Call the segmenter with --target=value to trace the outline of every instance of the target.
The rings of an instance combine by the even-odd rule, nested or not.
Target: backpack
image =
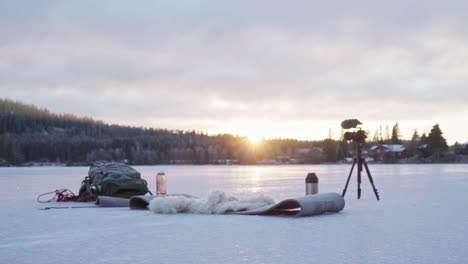
[[[108,196],[124,198],[129,198],[136,195],[144,195],[147,193],[151,193],[147,186],[147,182],[143,179],[141,177],[140,173],[128,165],[122,163],[110,162],[96,162],[91,165],[87,176],[83,181],[80,187],[79,193],[79,197],[87,197],[94,200],[99,196]]]

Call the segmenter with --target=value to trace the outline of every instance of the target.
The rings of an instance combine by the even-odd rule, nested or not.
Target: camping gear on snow
[[[43,209],[82,208],[111,207],[130,207],[130,209],[150,209],[156,213],[175,213],[182,212],[211,214],[209,213],[224,214],[253,215],[286,216],[300,217],[317,215],[328,212],[338,212],[344,209],[345,203],[342,195],[335,193],[329,193],[309,195],[293,199],[287,199],[275,204],[271,198],[263,196],[244,200],[226,196],[223,192],[214,192],[205,200],[199,199],[191,195],[183,194],[166,195],[166,179],[164,173],[158,173],[156,178],[157,184],[157,192],[164,195],[154,195],[148,190],[146,181],[142,179],[140,173],[131,167],[122,163],[106,162],[96,162],[90,167],[88,175],[82,183],[78,196],[66,189],[58,190],[38,196],[38,202],[65,201],[89,201],[90,198],[97,201],[95,206],[48,207]],[[306,179],[306,194],[318,193],[318,179],[315,173],[309,173]],[[40,200],[41,196],[47,195],[55,193],[54,197],[46,201]],[[309,186],[307,184],[316,184]],[[152,195],[144,195],[148,193]]]
[[[305,180],[306,184],[306,195],[310,195],[317,194],[318,192],[318,178],[316,174],[314,173],[308,173],[308,174]]]
[[[167,184],[166,176],[164,172],[158,172],[156,176],[156,194],[159,195],[163,195],[167,194],[167,189],[166,182]]]
[[[284,200],[278,203],[250,210],[242,211],[225,211],[224,214],[251,215],[278,216],[283,216],[302,217],[318,215],[324,213],[334,213],[339,212],[345,208],[345,202],[342,196],[336,193],[323,193],[325,194],[309,195],[293,199]],[[170,197],[180,197],[188,199],[195,199],[196,197],[185,194],[178,194],[174,195],[161,196],[147,195],[142,195],[134,196],[129,199],[116,197],[100,196],[96,202],[97,206],[83,206],[61,207],[47,207],[42,209],[63,209],[72,208],[121,207],[128,207],[131,209],[147,210],[152,200],[159,198]]]
[[[339,212],[345,208],[345,201],[341,195],[337,193],[322,193],[324,194],[309,195],[293,199],[287,199],[275,204],[264,206],[255,209],[240,211],[242,210],[234,211],[230,210],[228,205],[228,210],[221,212],[227,214],[250,215],[283,216],[301,217],[318,215],[324,213],[332,213]],[[176,194],[178,195],[157,196],[143,195],[135,196],[129,199],[124,199],[113,197],[99,197],[97,204],[102,207],[128,206],[132,209],[147,209],[151,202],[157,203],[159,198],[161,202],[166,197],[176,197],[188,199],[195,199],[195,197],[185,194]],[[175,208],[181,204],[174,203]]]
[[[143,195],[150,192],[147,187],[147,182],[143,179],[141,177],[140,173],[128,165],[122,163],[110,162],[97,162],[92,164],[89,170],[88,175],[82,182],[79,193],[79,197],[87,196],[92,197],[94,201],[99,196],[109,196],[114,197],[129,198],[136,195]]]

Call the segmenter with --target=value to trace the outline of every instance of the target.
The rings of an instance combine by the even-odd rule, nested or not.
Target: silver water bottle
[[[166,195],[167,193],[166,180],[166,176],[164,172],[158,172],[156,178],[156,195]]]
[[[318,178],[316,174],[314,173],[308,173],[306,179],[305,178],[306,188],[306,195],[310,195],[317,194],[318,192]]]

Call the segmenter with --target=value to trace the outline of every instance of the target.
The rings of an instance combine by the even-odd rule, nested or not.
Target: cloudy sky
[[[410,137],[415,128],[421,133],[429,131],[433,124],[439,123],[449,143],[468,141],[468,1],[416,1],[406,0],[384,1],[245,1],[185,1],[0,1],[0,96],[44,107],[56,112],[90,116],[107,122],[159,128],[203,130],[212,133],[225,132],[253,136],[313,139],[326,137],[329,129],[333,129],[335,138],[339,136],[341,120],[358,117],[373,134],[378,125],[387,126],[398,120],[403,137]]]

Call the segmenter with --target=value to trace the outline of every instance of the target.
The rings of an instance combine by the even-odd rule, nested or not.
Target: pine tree
[[[342,128],[341,127],[340,134],[340,138],[339,139],[340,141],[344,140],[344,136],[345,130]]]
[[[422,157],[426,158],[430,156],[430,154],[428,150],[427,143],[428,145],[428,139],[426,134],[424,132],[421,136],[419,141],[418,148],[417,148]]]
[[[417,129],[415,129],[412,136],[411,141],[414,142],[412,141],[416,142],[420,140],[420,137],[418,132]]]
[[[401,142],[400,137],[400,133],[399,126],[398,122],[396,122],[392,129],[391,143],[394,144],[400,144]]]
[[[383,130],[381,124],[379,127],[379,140],[382,144],[383,140]]]
[[[385,143],[388,143],[389,142],[391,138],[390,137],[390,130],[388,125],[386,125],[385,132],[385,136],[384,141],[385,139]]]
[[[378,143],[380,141],[379,136],[379,130],[376,130],[372,138],[372,142],[374,143]]]
[[[334,140],[329,138],[323,141],[323,150],[325,157],[325,161],[328,162],[336,162],[338,158],[337,144]]]
[[[328,136],[327,139],[329,139],[333,140],[333,132],[332,128],[329,128],[328,132]]]
[[[418,131],[415,129],[410,142],[409,145],[408,152],[409,150],[410,155],[412,155],[416,154],[417,149],[419,144],[420,138]]]
[[[440,154],[445,151],[448,150],[448,146],[446,142],[446,139],[442,136],[443,134],[438,124],[435,124],[431,130],[427,138],[428,150],[431,155],[434,154]]]
[[[420,142],[419,140],[420,144],[420,145],[427,144],[427,136],[424,132],[420,138]]]

